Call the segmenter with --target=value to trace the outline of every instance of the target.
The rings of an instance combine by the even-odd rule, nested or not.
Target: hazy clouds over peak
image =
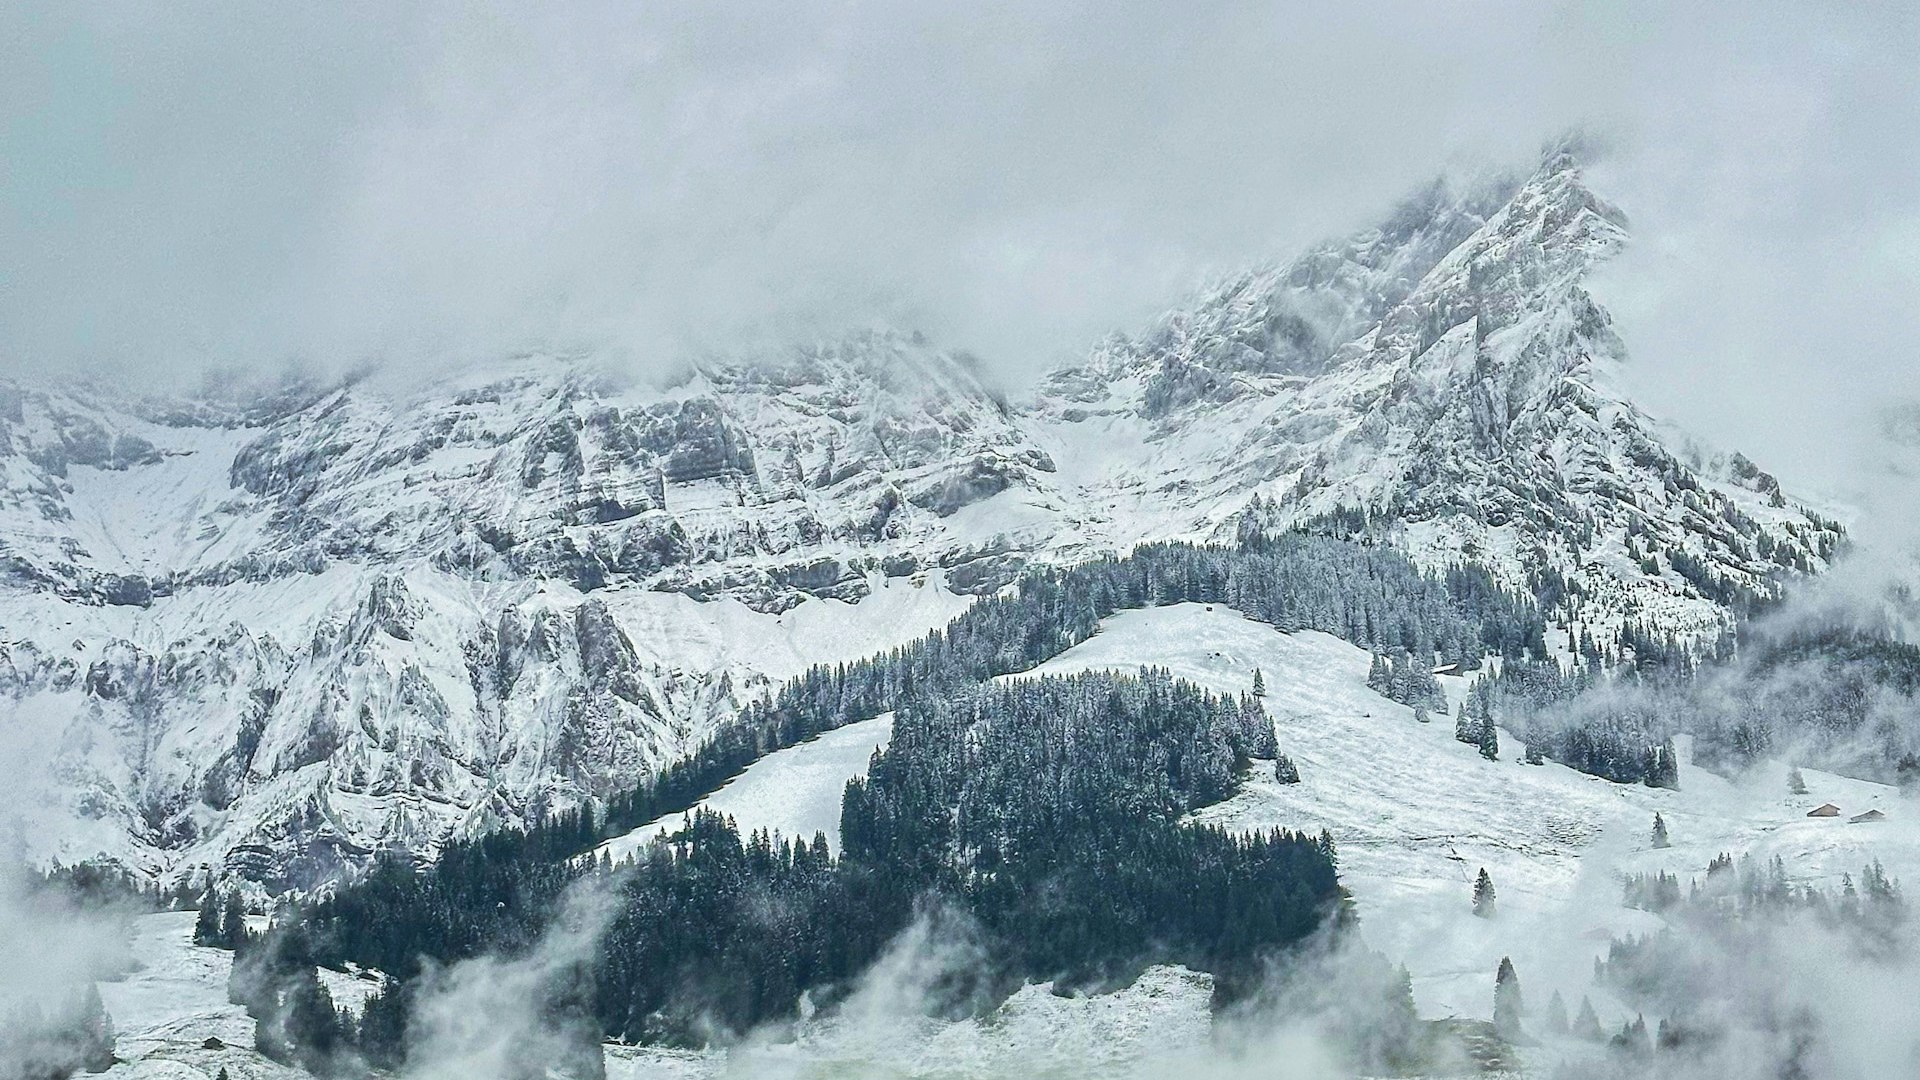
[[[1920,261],[1920,112],[1908,49],[1920,31],[1905,5],[1762,5],[1715,17],[1690,5],[1393,3],[1328,17],[1323,5],[883,4],[826,4],[286,7],[9,5],[0,19],[0,365],[39,368],[95,363],[145,372],[172,365],[430,361],[532,346],[599,349],[637,361],[876,322],[919,329],[981,354],[1009,378],[1076,353],[1108,329],[1134,327],[1208,274],[1274,256],[1376,216],[1414,183],[1461,162],[1526,162],[1546,136],[1586,124],[1614,148],[1595,184],[1634,219],[1638,245],[1604,287],[1649,375],[1648,393],[1689,419],[1702,380],[1772,383],[1841,410],[1833,373],[1903,379]]]

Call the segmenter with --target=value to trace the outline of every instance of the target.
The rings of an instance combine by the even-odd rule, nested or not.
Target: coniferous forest
[[[866,661],[814,668],[744,712],[700,751],[603,807],[561,811],[530,830],[505,830],[450,844],[430,867],[383,857],[363,879],[287,919],[235,969],[251,1008],[280,1031],[313,964],[364,964],[396,978],[353,1033],[359,1061],[394,1061],[413,985],[427,965],[532,948],[570,887],[598,875],[612,882],[619,907],[593,964],[554,992],[556,1007],[579,1015],[581,1032],[640,1041],[693,1042],[792,1014],[801,1001],[828,1004],[914,920],[942,912],[969,925],[985,955],[968,985],[952,987],[953,1008],[994,999],[1028,978],[1107,987],[1150,963],[1177,962],[1216,973],[1225,996],[1265,958],[1341,916],[1332,840],[1281,832],[1251,838],[1181,823],[1185,812],[1229,796],[1257,760],[1272,772],[1280,750],[1257,697],[1220,698],[1158,672],[987,682],[1028,669],[1091,636],[1101,619],[1121,610],[1181,602],[1225,603],[1285,631],[1320,629],[1392,657],[1408,672],[1433,658],[1475,669],[1484,655],[1544,656],[1544,626],[1533,600],[1501,589],[1477,568],[1423,574],[1400,552],[1354,539],[1248,533],[1235,548],[1160,544],[1065,569],[1033,569],[1009,592],[979,601],[942,630]],[[844,796],[840,855],[824,839],[740,834],[730,821],[699,813],[627,868],[585,855],[600,839],[685,810],[756,759],[831,729],[893,710],[894,740]]]
[[[1092,635],[1101,619],[1121,610],[1180,602],[1226,603],[1281,630],[1324,630],[1375,652],[1370,682],[1383,696],[1421,707],[1440,704],[1433,666],[1482,671],[1457,718],[1456,735],[1497,757],[1496,721],[1527,732],[1529,761],[1547,758],[1616,782],[1677,785],[1673,699],[1737,659],[1730,639],[1703,650],[1627,626],[1605,647],[1569,631],[1570,668],[1549,653],[1537,600],[1502,589],[1475,567],[1424,574],[1398,552],[1356,538],[1247,532],[1233,548],[1163,544],[1065,569],[1039,568],[920,640],[863,661],[814,668],[743,712],[698,752],[602,806],[559,811],[529,830],[503,830],[450,844],[429,867],[386,856],[363,878],[288,919],[236,969],[236,991],[303,1061],[315,1044],[353,1048],[321,1059],[397,1064],[417,979],[431,966],[532,948],[572,888],[602,884],[617,906],[594,960],[556,982],[551,1000],[582,1037],[693,1045],[834,1003],[915,919],[967,926],[983,957],[931,1007],[965,1013],[1031,979],[1089,988],[1119,985],[1146,964],[1175,962],[1212,972],[1226,1001],[1263,959],[1310,934],[1343,911],[1330,838],[1283,833],[1249,838],[1181,823],[1184,813],[1230,796],[1255,763],[1279,776],[1287,759],[1256,696],[1218,698],[1159,671],[990,681],[1027,670]],[[683,812],[755,760],[820,733],[892,710],[894,741],[844,793],[839,854],[821,837],[741,834],[731,821],[702,811],[621,868],[587,854],[603,839]],[[376,967],[393,977],[356,1028],[311,1000],[313,964]]]

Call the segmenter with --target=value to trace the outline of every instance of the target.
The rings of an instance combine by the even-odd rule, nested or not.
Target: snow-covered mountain
[[[1727,605],[1741,591],[1769,592],[1784,571],[1815,572],[1839,541],[1837,527],[1787,500],[1775,480],[1741,455],[1716,454],[1650,419],[1624,396],[1618,375],[1626,352],[1606,313],[1581,286],[1587,272],[1626,242],[1626,218],[1584,186],[1575,157],[1556,151],[1524,182],[1486,182],[1457,192],[1436,184],[1406,203],[1381,227],[1228,282],[1137,338],[1115,339],[1081,367],[1052,374],[1037,405],[1052,436],[1073,447],[1125,447],[1121,455],[1054,453],[1094,471],[1082,480],[1121,512],[1150,515],[1160,528],[1212,527],[1227,536],[1256,495],[1255,519],[1272,528],[1333,517],[1369,523],[1430,565],[1463,557],[1484,562],[1516,587],[1562,577],[1570,587],[1563,619],[1612,630],[1628,619],[1679,633],[1707,632],[1723,624]]]
[[[450,831],[523,818],[552,803],[610,794],[689,749],[769,681],[916,637],[1037,561],[1065,561],[1158,538],[1229,539],[1242,527],[1328,522],[1372,529],[1431,565],[1471,558],[1514,584],[1566,595],[1557,617],[1605,632],[1628,620],[1679,633],[1718,630],[1733,602],[1825,565],[1839,534],[1743,457],[1706,452],[1640,413],[1618,389],[1625,349],[1581,280],[1625,240],[1625,217],[1586,189],[1573,156],[1555,152],[1528,178],[1424,190],[1378,228],[1228,281],[1135,337],[1113,339],[1015,405],[990,391],[965,357],[881,332],[769,358],[705,364],[666,386],[611,377],[580,358],[532,357],[400,389],[376,379],[155,400],[95,386],[0,384],[0,753],[18,766],[12,809],[29,852],[70,861],[97,852],[173,876],[236,872],[278,889],[316,883],[385,844],[425,851]]]

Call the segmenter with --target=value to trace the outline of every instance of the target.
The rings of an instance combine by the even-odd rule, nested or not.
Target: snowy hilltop
[[[1581,282],[1627,239],[1626,217],[1586,188],[1576,158],[1556,150],[1530,176],[1422,190],[1376,228],[1230,279],[1134,336],[1111,339],[1016,402],[992,390],[970,359],[910,336],[874,332],[766,357],[702,363],[667,385],[611,377],[586,358],[528,357],[398,389],[377,378],[149,398],[80,384],[0,384],[0,746],[24,780],[7,810],[33,858],[68,863],[100,854],[174,880],[239,877],[274,892],[320,885],[386,847],[427,854],[448,837],[616,793],[690,752],[780,680],[915,639],[1035,565],[1071,563],[1157,539],[1231,544],[1247,529],[1328,531],[1396,544],[1429,570],[1469,561],[1539,600],[1550,624],[1601,636],[1622,630],[1710,637],[1794,576],[1824,570],[1841,535],[1742,455],[1711,452],[1659,425],[1624,397],[1617,374],[1627,349]]]

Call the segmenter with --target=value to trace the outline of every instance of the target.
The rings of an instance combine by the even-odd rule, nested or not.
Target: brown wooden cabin
[[[1840,816],[1840,808],[1830,802],[1808,812],[1806,816],[1827,818]]]

